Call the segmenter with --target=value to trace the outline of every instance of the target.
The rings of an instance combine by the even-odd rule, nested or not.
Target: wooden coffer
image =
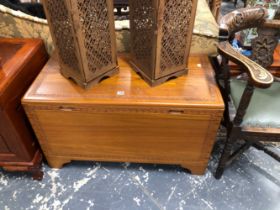
[[[120,72],[117,76],[107,79],[93,89],[84,90],[61,77],[58,63],[55,58],[51,59],[23,98],[23,104],[39,140],[41,146],[50,166],[57,168],[72,160],[84,160],[107,161],[150,163],[178,164],[189,169],[196,174],[202,174],[206,168],[212,147],[223,112],[223,101],[215,82],[211,66],[207,57],[191,57],[190,71],[189,75],[167,83],[152,89],[133,71],[127,62],[129,56],[119,56]]]
[[[116,55],[116,46],[114,20],[113,7],[113,0],[92,0],[88,1],[84,0],[42,0],[50,28],[53,40],[59,55],[59,59],[61,67],[60,71],[66,78],[70,78],[76,82],[79,85],[86,88],[99,82],[104,78],[108,77],[116,73],[118,70]]]

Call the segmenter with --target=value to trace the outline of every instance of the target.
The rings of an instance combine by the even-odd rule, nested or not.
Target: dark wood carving
[[[83,87],[88,87],[89,85],[93,85],[99,82],[104,78],[115,74],[118,70],[116,55],[116,48],[113,5],[113,1],[109,0],[92,1],[80,0],[71,1],[65,0],[44,0],[43,2],[46,14],[49,24],[54,42],[59,55],[62,75],[68,78],[72,78],[76,83]]]
[[[278,42],[279,35],[279,31],[277,29],[271,28],[260,27],[259,29],[258,27],[258,37],[253,40],[252,43],[252,55],[251,59],[261,65],[265,68],[269,67],[273,62],[273,54],[275,49],[276,49]]]
[[[250,59],[243,55],[231,46],[231,44],[227,41],[222,41],[224,42],[220,42],[218,46],[218,50],[221,55],[225,56],[232,61],[242,66],[242,67],[248,74],[251,80],[256,86],[261,87],[269,87],[273,82],[273,76],[264,68]]]
[[[222,175],[226,166],[229,164],[229,160],[232,159],[231,156],[232,152],[234,148],[234,143],[239,136],[240,130],[240,128],[236,127],[229,129],[228,133],[229,132],[230,133],[228,138],[225,143],[224,150],[223,148],[222,154],[220,158],[218,166],[215,174],[215,178],[217,179],[221,178]]]
[[[264,68],[268,68],[273,62],[273,58],[274,50],[276,49],[280,35],[280,21],[278,20],[268,20],[264,22],[264,24],[260,27],[258,27],[258,37],[257,37],[253,40],[252,41],[252,55],[251,59],[253,60],[264,67]]]
[[[268,16],[268,12],[265,8],[261,7],[253,7],[249,8],[243,8],[236,10],[233,12],[229,13],[221,18],[220,23],[220,33],[221,37],[225,37],[226,38],[230,36],[232,34],[238,31],[248,28],[256,27],[263,23],[267,17]]]
[[[226,142],[215,175],[218,180],[221,177],[226,166],[232,162],[236,157],[247,149],[252,145],[270,155],[274,158],[279,161],[280,159],[279,155],[265,147],[260,146],[259,141],[280,141],[280,128],[270,128],[248,127],[243,126],[242,122],[252,98],[254,91],[254,87],[263,88],[268,88],[274,81],[273,75],[266,70],[266,67],[270,65],[272,61],[271,57],[278,41],[277,39],[279,27],[279,20],[266,20],[267,10],[264,8],[256,7],[258,8],[247,8],[238,10],[228,14],[222,18],[220,28],[221,41],[218,45],[218,51],[222,57],[221,71],[224,76],[216,77],[223,79],[223,85],[220,85],[226,107],[224,115],[225,123],[228,132]],[[243,79],[248,79],[246,87],[241,98],[234,117],[230,117],[229,103],[231,103],[230,98],[230,81],[228,77],[230,69],[228,65],[228,60],[233,62],[239,65],[241,70],[244,70],[248,77],[244,77]],[[253,41],[253,57],[259,64],[244,56],[231,46],[229,41],[233,36],[235,32],[252,27],[258,27],[259,37]],[[245,140],[245,144],[236,150],[235,143],[240,139]]]

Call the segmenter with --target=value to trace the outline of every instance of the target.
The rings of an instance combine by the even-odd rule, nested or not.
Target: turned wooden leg
[[[203,175],[205,174],[206,166],[204,165],[198,164],[198,165],[182,164],[181,163],[181,167],[191,172],[191,174],[196,175]]]
[[[235,140],[235,136],[233,135],[231,135],[227,140],[224,147],[222,154],[220,158],[218,166],[214,176],[216,179],[220,179],[224,171],[228,160],[231,154],[232,149],[233,147],[233,143]]]
[[[56,168],[58,169],[62,168],[64,164],[71,162],[71,160],[66,159],[58,157],[46,157],[48,164],[51,168]]]

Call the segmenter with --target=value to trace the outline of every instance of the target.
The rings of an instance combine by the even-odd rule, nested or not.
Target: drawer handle
[[[59,107],[59,110],[66,112],[69,112],[74,111],[74,108],[68,107],[61,107],[63,106]]]
[[[171,114],[177,115],[184,114],[184,110],[169,110],[168,113]]]

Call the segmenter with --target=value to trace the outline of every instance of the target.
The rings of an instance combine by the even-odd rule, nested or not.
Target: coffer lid
[[[22,102],[25,104],[37,104],[41,105],[46,104],[65,104],[86,105],[105,105],[112,106],[116,105],[139,106],[167,106],[198,107],[203,107],[219,109],[223,109],[223,101],[219,90],[215,82],[214,76],[214,72],[208,59],[207,55],[191,56],[189,62],[189,71],[188,75],[174,79],[156,87],[151,87],[137,74],[133,70],[129,64],[129,55],[120,55],[118,59],[120,70],[119,74],[104,80],[99,84],[88,89],[83,89],[70,80],[63,77],[59,72],[59,66],[56,56],[52,57],[43,69],[23,98]]]

